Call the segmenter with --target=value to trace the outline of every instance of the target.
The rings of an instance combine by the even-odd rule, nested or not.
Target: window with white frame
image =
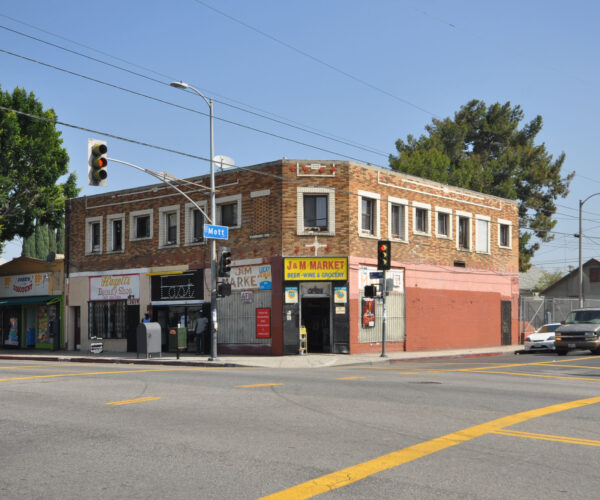
[[[159,208],[159,248],[175,246],[179,245],[179,205],[172,205],[174,206],[162,207]]]
[[[430,221],[431,217],[431,205],[423,203],[417,202],[413,202],[413,233],[421,235],[431,236],[431,225]]]
[[[234,195],[231,196],[220,198],[216,200],[216,208],[217,212],[216,217],[216,224],[226,226],[233,228],[241,227],[241,195]]]
[[[317,233],[327,235],[335,235],[335,193],[333,189],[327,188],[298,187],[297,192],[297,233],[301,235]]]
[[[125,218],[125,214],[112,214],[107,217],[107,251],[112,252],[124,252],[124,240]]]
[[[380,222],[379,217],[380,195],[376,193],[372,193],[359,190],[359,233],[362,236],[377,237],[378,239],[380,233],[379,230]]]
[[[441,238],[452,238],[452,210],[440,207],[436,207],[436,237]]]
[[[153,211],[151,208],[146,210],[142,210],[130,212],[129,217],[129,240],[138,240],[151,239],[153,236]]]
[[[490,222],[491,220],[489,216],[476,215],[476,252],[481,253],[490,253]]]
[[[199,209],[192,203],[187,203],[185,207],[186,210],[185,215],[185,241],[187,245],[204,242],[204,225],[206,221],[205,217]],[[197,203],[204,213],[207,214],[207,203],[205,201]]]
[[[457,211],[457,247],[459,250],[470,251],[471,249],[471,227],[472,215],[465,212],[461,212]]]
[[[86,243],[86,254],[94,254],[102,252],[102,224],[103,220],[101,216],[97,217],[86,218],[86,229],[85,233]]]
[[[498,246],[505,248],[512,248],[512,222],[507,220],[499,219],[498,222]]]
[[[405,242],[408,241],[407,204],[408,206],[408,200],[391,197],[388,197],[388,214],[389,228],[388,235],[389,239],[401,241]]]

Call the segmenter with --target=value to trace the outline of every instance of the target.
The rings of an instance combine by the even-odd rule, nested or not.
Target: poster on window
[[[15,346],[19,345],[18,326],[18,317],[9,317],[9,329],[8,336],[5,340],[5,345],[11,345]]]
[[[375,300],[372,298],[362,298],[362,328],[370,328],[375,327]]]

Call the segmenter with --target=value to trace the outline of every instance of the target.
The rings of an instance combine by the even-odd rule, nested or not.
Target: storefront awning
[[[36,296],[34,297],[28,297],[6,298],[0,299],[0,307],[13,306],[20,305],[33,304],[52,303],[60,301],[60,296]]]

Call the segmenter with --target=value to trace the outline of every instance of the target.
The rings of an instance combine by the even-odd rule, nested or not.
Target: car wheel
[[[591,350],[592,354],[596,355],[600,355],[600,348],[596,348],[596,349]]]
[[[569,349],[566,349],[556,348],[556,352],[558,356],[565,356],[567,354],[568,350]]]

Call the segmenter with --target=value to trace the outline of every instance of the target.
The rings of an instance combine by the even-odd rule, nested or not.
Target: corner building
[[[389,170],[346,161],[282,160],[216,173],[217,224],[229,226],[229,241],[217,240],[217,247],[228,246],[232,253],[231,277],[218,280],[231,283],[232,294],[218,299],[218,354],[235,353],[276,355],[319,352],[352,353],[380,352],[382,348],[382,299],[364,297],[364,285],[381,285],[377,272],[377,240],[391,240],[392,268],[386,272],[387,284],[385,336],[387,352],[486,346],[517,343],[518,331],[518,202],[445,185]],[[106,350],[136,352],[136,327],[145,312],[162,325],[162,350],[169,350],[169,332],[179,326],[193,332],[197,316],[208,315],[210,296],[210,246],[203,236],[203,216],[195,206],[165,183],[68,200],[67,212],[68,244],[66,266],[69,345],[75,345],[75,325],[80,325],[82,350],[88,348],[90,336],[103,336]],[[209,203],[209,177],[204,175],[178,186],[207,212]],[[190,334],[188,350],[208,350],[206,345],[198,347]]]

